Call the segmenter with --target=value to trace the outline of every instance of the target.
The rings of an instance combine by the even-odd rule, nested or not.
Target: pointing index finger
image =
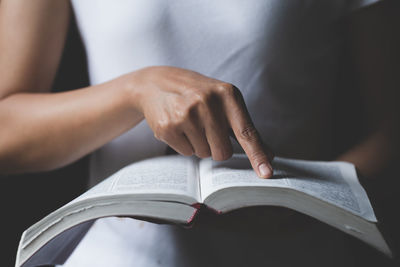
[[[257,131],[252,122],[246,107],[242,96],[239,90],[235,86],[234,93],[231,97],[224,97],[224,103],[226,115],[236,139],[243,149],[248,157],[254,170],[255,170],[258,176],[262,178],[269,178],[273,175],[273,170],[269,160],[272,159],[272,154],[263,143]]]

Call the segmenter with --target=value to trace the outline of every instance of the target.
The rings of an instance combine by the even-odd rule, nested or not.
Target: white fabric
[[[87,52],[90,78],[92,84],[104,82],[123,74],[148,66],[157,65],[170,65],[190,69],[221,80],[235,84],[242,92],[254,122],[262,137],[278,155],[314,159],[329,158],[331,151],[331,126],[332,94],[337,84],[336,79],[343,39],[341,19],[353,9],[375,1],[333,0],[329,1],[311,0],[248,0],[244,1],[222,0],[176,0],[172,1],[160,0],[98,0],[94,1],[72,0],[75,13]],[[222,262],[244,266],[249,257],[256,258],[265,254],[270,259],[277,250],[265,236],[234,235],[236,240],[231,240],[232,233],[224,233],[223,229],[196,228],[195,233],[171,226],[164,226],[132,220],[104,219],[97,222],[65,265],[70,266],[197,266],[193,262],[204,263],[204,257],[210,258],[220,266]],[[95,179],[103,178],[127,164],[142,158],[155,156],[165,153],[165,145],[155,139],[148,125],[144,123],[106,145],[94,154],[91,160],[91,183],[96,183]],[[286,235],[278,243],[287,242],[302,246],[308,234]],[[249,249],[252,253],[235,253],[238,249]],[[226,259],[230,248],[233,253],[232,261]],[[207,249],[202,253],[201,246],[204,242]],[[193,245],[194,239],[199,245]]]
[[[355,5],[368,4],[372,1],[331,0],[327,1],[293,0],[289,1],[269,0],[248,0],[244,1],[218,0],[197,1],[191,0],[168,1],[162,0],[120,0],[76,1],[72,1],[87,52],[90,78],[92,84],[104,82],[126,73],[148,66],[157,65],[170,65],[190,69],[221,80],[235,84],[242,92],[256,126],[267,143],[280,155],[304,158],[328,158],[331,150],[331,123],[330,117],[332,92],[336,84],[336,72],[342,39],[338,21]],[[106,145],[91,157],[91,176],[93,184],[127,164],[142,158],[163,154],[166,146],[155,139],[148,125],[144,123]]]
[[[131,267],[135,266],[153,267],[157,266],[178,267],[204,267],[269,266],[323,266],[328,267],[347,266],[352,263],[347,261],[348,255],[352,252],[346,250],[346,246],[342,241],[342,236],[334,230],[310,220],[301,224],[298,219],[290,226],[277,226],[270,223],[265,227],[261,229],[260,223],[252,222],[249,226],[254,228],[243,230],[243,223],[238,227],[218,227],[196,226],[192,229],[183,229],[177,226],[163,225],[158,225],[128,218],[106,218],[97,221],[63,267]],[[311,230],[308,225],[312,225],[313,238],[308,237]]]

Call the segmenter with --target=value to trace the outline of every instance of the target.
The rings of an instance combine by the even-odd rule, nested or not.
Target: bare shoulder
[[[54,77],[62,51],[67,30],[70,13],[70,5],[68,0],[38,0],[34,1],[18,0],[0,0],[0,48],[2,57],[0,59],[0,73],[2,80],[0,83],[0,99],[17,92],[26,91],[33,92],[48,91]]]

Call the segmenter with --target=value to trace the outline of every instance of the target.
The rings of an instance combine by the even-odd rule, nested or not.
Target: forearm
[[[399,116],[398,93],[400,82],[398,73],[398,51],[399,43],[396,37],[397,35],[396,28],[397,14],[392,7],[393,1],[380,1],[380,2],[355,12],[349,20],[348,39],[352,54],[353,65],[356,69],[355,73],[360,91],[360,102],[365,108],[364,117],[360,119],[365,122],[364,128],[368,129],[370,133],[363,141],[339,157],[339,159],[354,163],[363,175],[370,178],[379,178],[378,174],[385,170],[398,157],[400,120]]]
[[[103,84],[78,90],[61,93],[49,93],[45,94],[25,93],[14,94],[0,101],[0,173],[13,173],[46,170],[56,168],[69,163],[91,152],[134,126],[142,120],[142,115],[132,105],[130,101],[132,96],[120,83],[114,81]]]
[[[398,153],[399,143],[396,139],[396,132],[399,132],[392,124],[391,127],[383,127],[368,136],[361,142],[350,149],[338,157],[337,160],[345,161],[353,163],[359,170],[361,174],[367,178],[379,178],[376,176],[392,163]]]

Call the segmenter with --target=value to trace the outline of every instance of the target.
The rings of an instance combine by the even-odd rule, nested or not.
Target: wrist
[[[117,81],[117,87],[120,89],[122,100],[127,109],[131,112],[139,113],[143,118],[143,110],[142,106],[143,98],[143,87],[141,83],[140,73],[137,71],[121,76]]]

